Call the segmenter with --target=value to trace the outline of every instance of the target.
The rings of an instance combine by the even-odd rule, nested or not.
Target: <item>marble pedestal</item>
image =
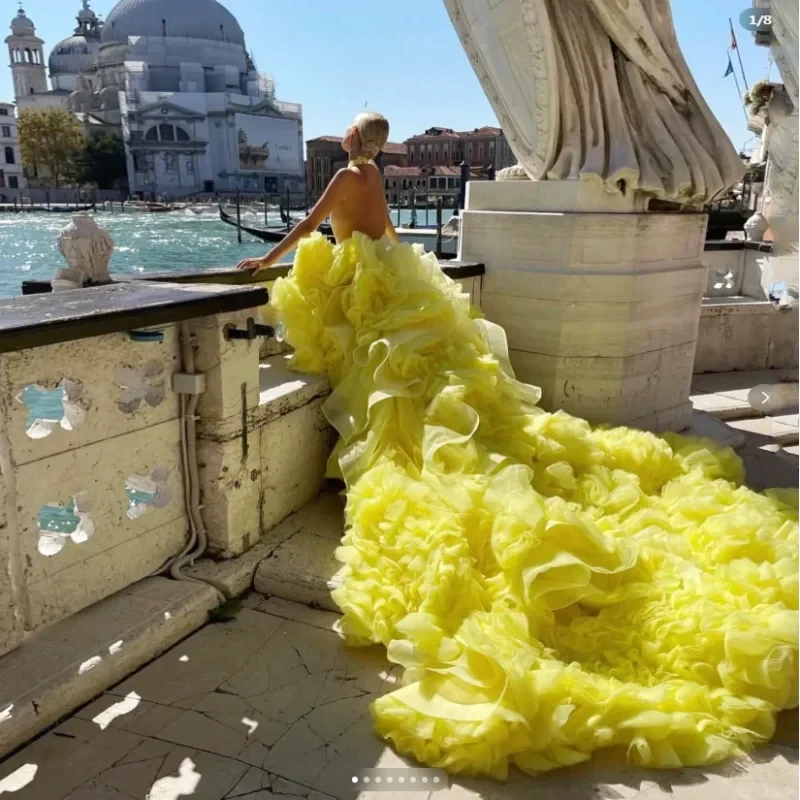
[[[519,379],[543,388],[542,406],[550,410],[562,409],[595,423],[626,424],[653,430],[681,430],[689,427],[692,409],[689,398],[706,271],[702,263],[707,217],[700,213],[648,213],[641,198],[610,195],[594,184],[579,182],[470,182],[461,230],[460,258],[486,264],[481,305],[488,319],[503,326],[508,334],[511,361]]]

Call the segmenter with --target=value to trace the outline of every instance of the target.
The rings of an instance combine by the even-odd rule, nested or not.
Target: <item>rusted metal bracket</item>
[[[251,341],[260,338],[274,338],[275,334],[275,330],[271,327],[266,325],[256,323],[253,318],[249,318],[247,322],[247,328],[244,330],[238,328],[233,324],[226,325],[223,329],[225,340],[244,340]]]

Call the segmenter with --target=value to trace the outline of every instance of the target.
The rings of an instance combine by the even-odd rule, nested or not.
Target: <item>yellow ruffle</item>
[[[653,767],[713,764],[772,736],[775,711],[797,706],[798,513],[796,492],[755,493],[742,486],[743,468],[736,454],[704,441],[624,429],[595,429],[563,412],[550,414],[538,409],[539,391],[510,377],[504,334],[471,310],[468,298],[421,249],[372,241],[359,235],[335,248],[318,234],[300,245],[291,277],[276,282],[271,301],[295,350],[293,368],[328,375],[335,388],[325,412],[341,437],[331,462],[331,474],[344,477],[347,487],[346,533],[337,556],[345,566],[343,584],[333,596],[343,612],[342,629],[352,644],[383,643],[391,660],[405,667],[403,687],[379,699],[373,708],[377,730],[403,753],[450,772],[506,777],[510,764],[532,773],[581,762],[601,747],[625,747],[632,762]]]

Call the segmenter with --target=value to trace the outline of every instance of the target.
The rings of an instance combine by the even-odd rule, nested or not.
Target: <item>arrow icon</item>
[[[774,404],[775,396],[775,387],[763,384],[753,388],[748,395],[748,402],[752,408],[760,412],[765,411]]]

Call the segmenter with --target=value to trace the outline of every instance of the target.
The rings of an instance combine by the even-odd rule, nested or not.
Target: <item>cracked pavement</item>
[[[506,786],[491,781],[455,779],[442,790],[359,792],[351,780],[358,769],[417,767],[399,757],[373,734],[369,710],[370,700],[395,686],[399,673],[386,660],[382,648],[347,649],[332,630],[336,615],[253,593],[245,601],[245,608],[230,622],[205,627],[12,756],[0,768],[0,794],[13,793],[13,800],[180,800],[350,800],[355,797],[382,800],[520,800],[541,797],[551,800],[658,800],[669,796],[677,800],[797,800],[797,713],[782,715],[775,740],[748,759],[710,770],[689,769],[661,773],[634,769],[611,757],[539,778],[515,774]]]

